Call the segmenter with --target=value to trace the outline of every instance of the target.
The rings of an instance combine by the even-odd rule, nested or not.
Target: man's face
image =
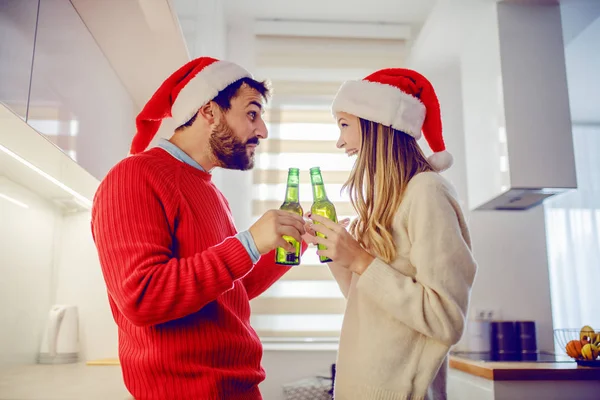
[[[254,157],[256,148],[259,144],[259,139],[266,139],[268,135],[267,129],[262,117],[262,97],[259,92],[244,84],[239,89],[236,96],[231,101],[231,109],[220,114],[219,122],[213,128],[209,142],[218,165],[225,169],[248,170],[254,167]]]

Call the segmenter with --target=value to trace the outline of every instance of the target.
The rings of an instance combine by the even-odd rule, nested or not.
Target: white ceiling
[[[223,0],[228,20],[234,20],[238,18],[259,18],[270,19],[275,18],[301,20],[342,21],[377,22],[390,22],[416,24],[422,24],[437,0],[306,0],[300,1],[278,0]]]

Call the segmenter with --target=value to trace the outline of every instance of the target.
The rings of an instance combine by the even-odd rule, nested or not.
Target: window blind
[[[341,190],[354,161],[335,146],[339,132],[329,110],[318,106],[309,107],[290,104],[281,104],[269,109],[265,116],[269,131],[269,138],[258,147],[256,164],[253,174],[252,212],[255,220],[269,209],[279,209],[285,196],[287,172],[289,167],[300,168],[300,201],[304,211],[309,211],[312,203],[312,191],[308,170],[316,165],[321,168],[328,196],[335,205],[339,219],[356,215],[347,197]],[[344,299],[326,264],[320,264],[315,246],[310,246],[302,258],[301,265],[292,267],[284,277],[258,298],[252,301],[253,326],[262,338],[330,338],[339,336],[345,304]]]
[[[380,68],[400,66],[405,47],[405,41],[322,38],[306,38],[274,36],[256,36],[256,62],[258,79],[268,79],[272,82],[273,97],[263,117],[269,131],[269,138],[258,145],[253,176],[252,205],[253,221],[270,209],[278,209],[284,200],[288,167],[300,168],[300,201],[304,211],[309,211],[312,203],[312,189],[310,183],[309,168],[320,166],[328,197],[335,205],[339,219],[356,217],[347,194],[340,192],[355,161],[335,146],[340,133],[329,108],[341,83],[346,79],[357,79]],[[330,341],[339,337],[346,302],[326,264],[321,264],[316,253],[316,246],[310,246],[303,256],[301,265],[292,267],[284,277],[259,297],[252,301],[252,324],[263,341],[297,340]]]

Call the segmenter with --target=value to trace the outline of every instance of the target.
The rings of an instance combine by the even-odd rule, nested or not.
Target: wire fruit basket
[[[579,366],[585,366],[600,367],[600,331],[596,331],[587,325],[580,329],[554,329],[555,339],[563,353],[574,359]]]

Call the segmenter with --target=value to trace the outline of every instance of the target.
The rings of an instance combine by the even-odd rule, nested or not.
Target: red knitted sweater
[[[136,399],[203,399],[253,400],[262,399],[257,386],[265,377],[261,364],[262,346],[250,323],[250,300],[263,292],[290,268],[275,265],[273,252],[263,256],[255,266],[240,240],[233,237],[236,232],[227,200],[211,181],[211,175],[177,160],[161,149],[154,149],[123,160],[109,172],[97,191],[92,212],[92,230],[108,292],[111,309],[119,330],[119,355],[126,387]]]

